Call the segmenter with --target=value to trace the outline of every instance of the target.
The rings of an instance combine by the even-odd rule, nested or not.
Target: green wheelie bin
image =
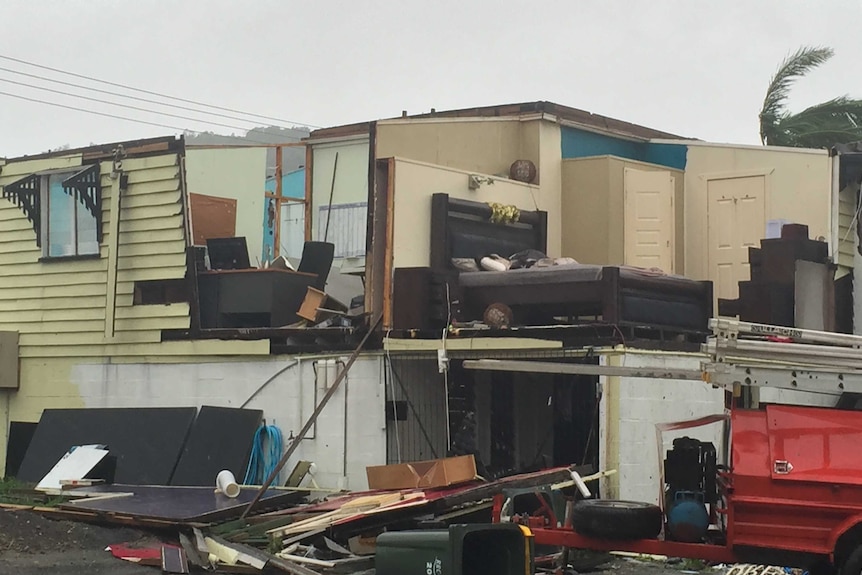
[[[446,530],[419,530],[388,532],[377,536],[375,565],[377,575],[531,575],[533,568],[533,541],[531,532],[525,526],[510,524],[468,524],[452,525]]]

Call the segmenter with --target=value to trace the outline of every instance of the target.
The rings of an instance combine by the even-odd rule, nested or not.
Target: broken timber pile
[[[443,526],[454,523],[489,523],[493,497],[507,490],[527,490],[572,481],[572,470],[582,472],[583,468],[556,468],[538,472],[513,476],[491,482],[473,481],[430,488],[398,489],[336,494],[321,501],[301,503],[309,491],[277,489],[267,490],[256,513],[241,520],[240,515],[254,489],[246,487],[236,504],[228,505],[205,498],[202,488],[105,485],[76,489],[76,499],[62,504],[57,508],[39,508],[40,512],[50,517],[156,529],[165,544],[150,549],[131,549],[123,545],[112,545],[109,550],[119,558],[147,565],[160,566],[165,573],[186,573],[195,566],[227,573],[257,573],[266,567],[295,575],[337,575],[363,572],[374,567],[376,536],[385,531]],[[183,507],[176,502],[188,498],[200,500]]]

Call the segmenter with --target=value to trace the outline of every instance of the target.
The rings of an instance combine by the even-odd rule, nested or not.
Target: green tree
[[[788,111],[786,106],[790,88],[796,80],[827,61],[833,56],[833,49],[826,47],[802,47],[784,60],[771,80],[759,117],[761,142],[765,145],[817,148],[827,148],[836,144],[862,140],[862,100],[841,96],[813,106],[795,114]]]

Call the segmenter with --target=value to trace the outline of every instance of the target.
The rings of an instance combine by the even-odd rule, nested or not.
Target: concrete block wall
[[[657,443],[656,424],[695,419],[705,416],[724,413],[724,392],[698,381],[686,381],[617,377],[603,379],[604,390],[601,408],[602,421],[600,455],[603,469],[616,468],[619,474],[603,484],[603,497],[658,503],[660,494],[660,470],[666,450],[671,448],[673,438],[687,436],[714,442],[718,449],[721,443],[721,423],[680,431],[663,433],[664,444],[660,452]],[[645,353],[626,353],[612,358],[610,363],[627,367],[664,368],[699,370],[701,357],[695,355],[658,353],[649,354]]]
[[[290,435],[298,432],[335,379],[340,363],[346,361],[347,357],[313,358],[276,356],[257,360],[167,364],[79,364],[72,369],[72,378],[86,407],[150,407],[201,406],[242,407],[263,410],[267,424],[278,425],[284,435],[286,448]],[[385,396],[382,356],[370,354],[358,359],[283,472],[283,480],[299,459],[313,461],[317,467],[315,479],[320,486],[358,490],[367,488],[365,466],[386,463]]]

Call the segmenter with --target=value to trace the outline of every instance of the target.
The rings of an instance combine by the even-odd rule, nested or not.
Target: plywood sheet
[[[62,506],[66,509],[125,515],[143,519],[151,519],[175,522],[207,522],[228,520],[240,516],[246,507],[254,498],[258,489],[253,487],[243,487],[238,497],[231,499],[215,491],[214,487],[154,486],[138,486],[114,484],[78,489],[89,494],[132,493],[132,496],[113,498],[84,498]],[[266,492],[255,507],[257,511],[291,506],[300,502],[308,492],[275,490],[271,489]]]
[[[257,410],[203,406],[192,428],[171,481],[171,485],[184,486],[193,486],[214,485],[216,476],[221,470],[229,469],[241,483],[244,478],[255,434],[262,421],[263,411]]]
[[[130,484],[168,485],[196,414],[196,407],[184,408],[116,408],[94,409],[49,409],[44,411],[18,473],[18,480],[36,483],[43,478],[66,452],[74,445],[106,444],[111,454],[117,458],[115,482]]]
[[[235,199],[223,198],[191,193],[189,193],[194,245],[206,245],[206,240],[212,238],[221,238],[234,237],[236,228],[237,201]]]

